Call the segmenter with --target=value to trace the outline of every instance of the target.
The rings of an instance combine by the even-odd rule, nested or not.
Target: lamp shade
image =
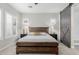
[[[56,23],[56,19],[51,19],[50,22],[50,23],[53,27]]]

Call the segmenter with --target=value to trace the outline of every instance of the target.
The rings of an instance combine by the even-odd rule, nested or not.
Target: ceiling
[[[70,4],[66,3],[39,3],[35,5],[34,3],[10,3],[10,5],[18,11],[22,13],[57,13],[61,11]]]
[[[72,9],[75,13],[79,12],[79,3],[74,3],[72,7],[74,8]]]

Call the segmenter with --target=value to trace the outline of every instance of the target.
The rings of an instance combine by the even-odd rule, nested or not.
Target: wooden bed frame
[[[58,52],[58,43],[56,42],[17,42],[16,45],[16,54],[23,53],[31,53],[44,54],[56,54],[57,56]],[[44,32],[48,33],[48,27],[31,27],[28,29],[32,32]]]

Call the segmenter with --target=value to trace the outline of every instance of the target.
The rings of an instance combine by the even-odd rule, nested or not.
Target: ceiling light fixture
[[[33,8],[33,6],[28,6],[28,8]],[[38,3],[33,3],[36,5],[38,5]]]
[[[33,3],[36,5],[38,5],[38,3]]]
[[[32,8],[32,6],[27,6],[30,8]]]

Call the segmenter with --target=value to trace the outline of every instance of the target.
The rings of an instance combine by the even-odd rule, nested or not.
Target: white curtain
[[[12,26],[13,22],[12,24],[12,15],[6,12],[5,17],[6,15],[5,22],[5,37],[8,37],[13,35],[13,31],[12,28],[13,30]]]

